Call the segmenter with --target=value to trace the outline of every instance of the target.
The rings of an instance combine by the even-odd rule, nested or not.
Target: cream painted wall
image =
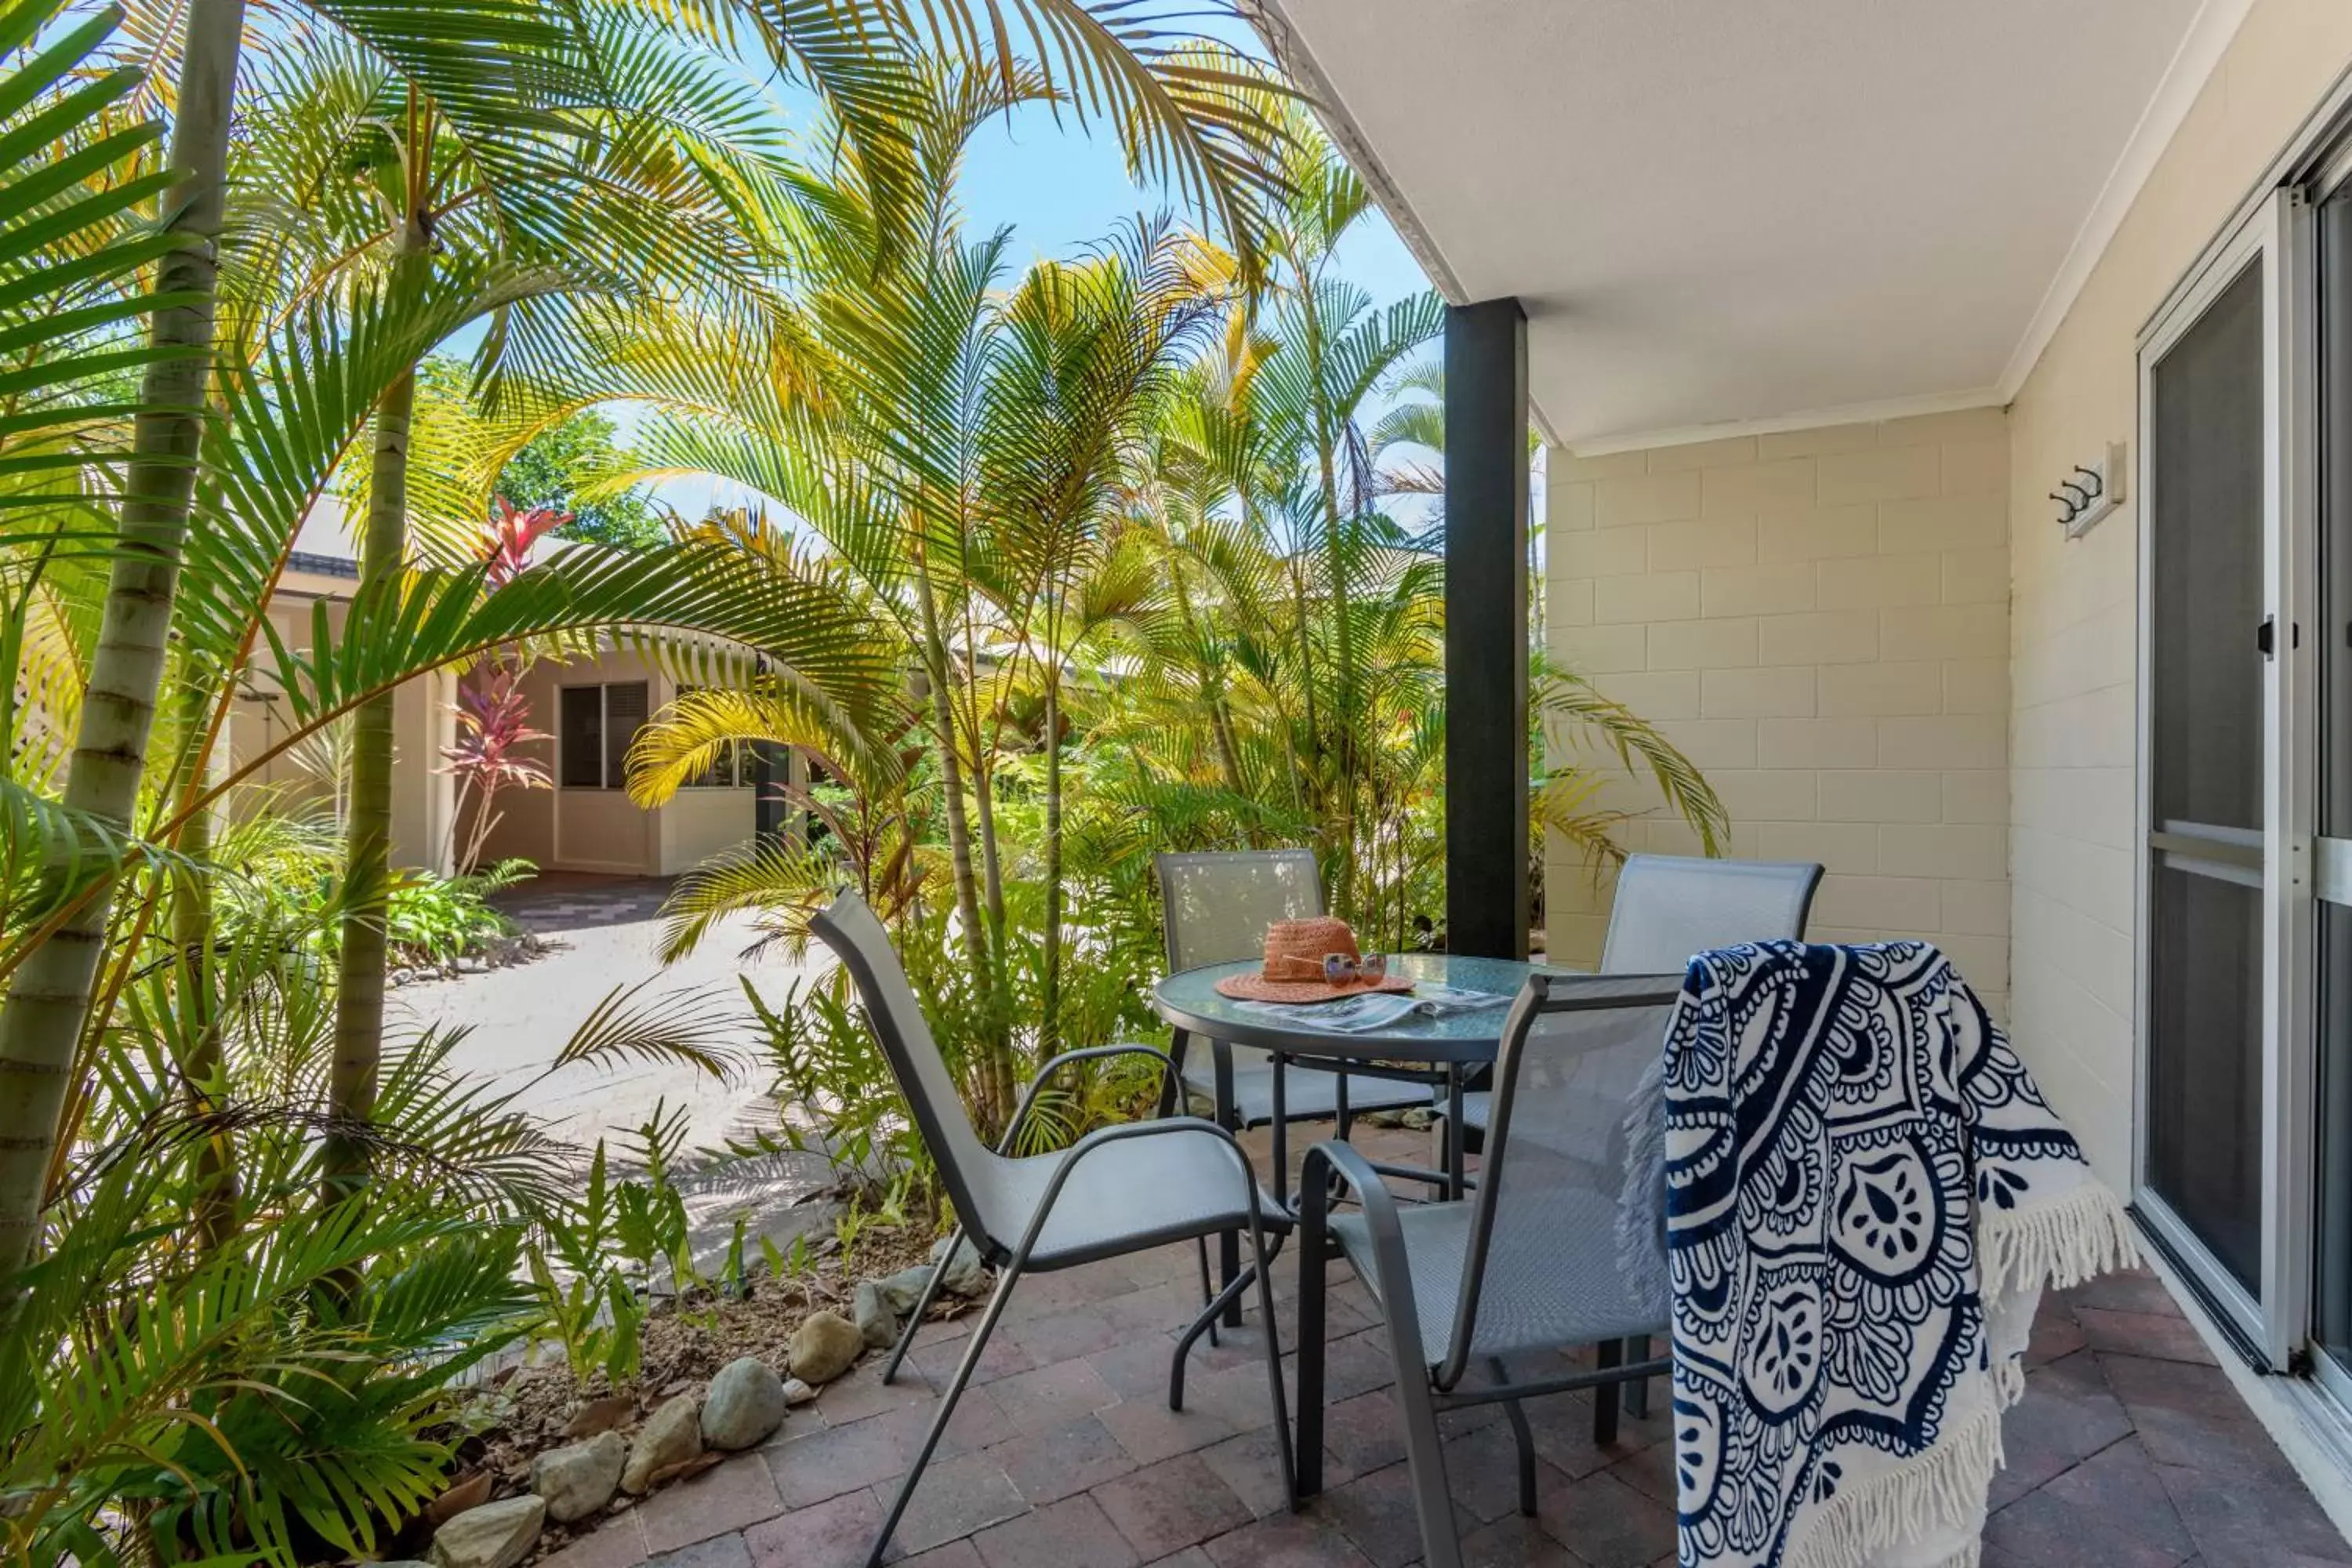
[[[682,789],[659,809],[660,869],[665,876],[684,873],[708,858],[751,840],[756,831],[754,790],[746,787]]]
[[[454,738],[450,678],[437,674],[401,686],[394,697],[395,763],[391,851],[394,866],[447,870],[451,847],[449,829],[453,792],[448,778],[438,772],[441,750]],[[331,784],[323,773],[283,753],[263,763],[236,797],[232,809],[251,810],[298,804],[322,813],[331,809]],[[236,764],[278,744],[285,733],[285,700],[270,696],[275,682],[256,678],[233,707],[228,730],[228,754]],[[348,582],[293,574],[268,612],[273,626],[290,649],[309,652],[314,605],[320,597],[348,590]],[[343,603],[329,600],[329,623],[339,634],[344,613]],[[323,765],[326,751],[311,746],[301,754]]]
[[[750,788],[682,790],[666,805],[652,811],[641,810],[621,791],[560,789],[503,792],[499,798],[499,821],[485,846],[486,858],[526,858],[542,868],[637,875],[675,875],[688,870],[709,857],[750,839],[755,829],[753,792]],[[525,674],[522,689],[531,707],[533,727],[551,733],[557,727],[560,686],[643,679],[649,683],[649,708],[656,712],[676,697],[677,686],[662,669],[632,654],[610,653],[598,659],[562,664],[541,660]],[[554,773],[554,742],[547,741],[527,748]]]
[[[1851,425],[1581,458],[1550,454],[1547,526],[1549,640],[1554,658],[1654,722],[1705,770],[1732,816],[1732,854],[1821,862],[1828,868],[1811,931],[1821,941],[1918,935],[1938,942],[1996,1008],[2008,987],[2008,435],[1999,409]],[[1554,842],[1546,870],[1550,952],[1562,963],[1597,957],[1609,900],[1570,848]],[[1619,832],[1628,848],[1694,854],[1696,836],[1657,806],[1654,791],[1616,776],[1599,804],[1645,813]]]
[[[2129,1181],[2132,1133],[2137,689],[2137,515],[2129,502],[2079,542],[2064,542],[2043,497],[2069,469],[2116,440],[2130,441],[2137,463],[2136,334],[2352,59],[2352,6],[2342,0],[2258,0],[2010,409],[2012,532],[2012,1021],[2019,1047],[2107,1180],[2122,1188]]]

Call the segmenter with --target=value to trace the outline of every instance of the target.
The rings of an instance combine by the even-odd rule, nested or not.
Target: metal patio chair
[[[1319,871],[1312,850],[1291,848],[1258,851],[1163,853],[1154,857],[1162,896],[1167,961],[1171,973],[1262,956],[1265,929],[1275,921],[1321,916],[1325,911]],[[1173,1053],[1183,1087],[1212,1100],[1233,1130],[1243,1131],[1274,1121],[1277,1103],[1286,1122],[1334,1119],[1343,1139],[1356,1112],[1428,1107],[1433,1095],[1427,1079],[1402,1080],[1296,1063],[1286,1068],[1262,1050],[1207,1039],[1209,1061],[1193,1058],[1181,1034]]]
[[[1275,921],[1318,917],[1326,912],[1318,866],[1312,851],[1304,847],[1265,850],[1159,853],[1154,859],[1161,894],[1165,951],[1170,973],[1261,957],[1266,929]],[[1432,1079],[1378,1076],[1302,1063],[1285,1063],[1261,1049],[1203,1037],[1206,1053],[1192,1051],[1191,1037],[1179,1030],[1170,1053],[1178,1068],[1162,1111],[1180,1109],[1174,1096],[1187,1091],[1209,1099],[1221,1123],[1238,1132],[1265,1124],[1333,1120],[1338,1138],[1346,1139],[1358,1112],[1433,1107],[1438,1088]],[[1229,1234],[1221,1240],[1221,1273],[1229,1281],[1239,1272],[1237,1238]],[[1205,1239],[1201,1244],[1201,1276],[1204,1298],[1213,1294]],[[1239,1321],[1237,1299],[1224,1315],[1228,1327]],[[1278,1188],[1285,1179],[1279,1161],[1272,1175]]]
[[[1302,1499],[1321,1488],[1326,1258],[1334,1247],[1367,1285],[1385,1317],[1426,1568],[1461,1568],[1437,1420],[1441,1410],[1503,1401],[1517,1444],[1520,1511],[1535,1513],[1535,1454],[1521,1400],[1580,1388],[1594,1390],[1596,1442],[1615,1439],[1618,1385],[1669,1371],[1670,1360],[1624,1360],[1624,1344],[1667,1331],[1669,1307],[1664,1254],[1664,1181],[1626,1196],[1631,1148],[1625,1124],[1658,1058],[1682,976],[1533,976],[1513,1004],[1499,1048],[1481,1180],[1467,1197],[1443,1203],[1399,1204],[1357,1150],[1333,1140],[1310,1151],[1302,1180],[1297,1466]],[[1587,1369],[1542,1360],[1579,1346],[1595,1346],[1596,1364]],[[1361,1207],[1331,1213],[1328,1177],[1336,1174]]]
[[[1597,973],[1609,974],[1681,974],[1698,952],[1755,942],[1802,939],[1823,868],[1816,863],[1756,861],[1638,854],[1628,857],[1621,868]],[[1490,1095],[1479,1089],[1462,1095],[1462,1127],[1481,1135],[1486,1126]],[[1440,1137],[1452,1107],[1440,1105]]]
[[[1013,1159],[1007,1152],[1043,1087],[1069,1064],[1125,1054],[1150,1055],[1173,1072],[1168,1055],[1148,1046],[1117,1045],[1065,1052],[1039,1068],[997,1148],[984,1145],[965,1112],[960,1095],[884,927],[860,898],[845,891],[810,922],[812,931],[840,956],[961,1222],[889,1356],[883,1381],[895,1375],[962,1240],[968,1236],[998,1279],[866,1559],[877,1568],[1019,1278],[1218,1233],[1246,1235],[1254,1260],[1206,1308],[1175,1352],[1177,1371],[1202,1323],[1255,1281],[1265,1325],[1270,1394],[1278,1432],[1288,1425],[1268,1273],[1265,1231],[1289,1228],[1288,1215],[1260,1190],[1250,1162],[1232,1131],[1201,1118],[1171,1117],[1101,1128],[1056,1153]],[[1287,1446],[1281,1454],[1286,1484],[1294,1479]]]

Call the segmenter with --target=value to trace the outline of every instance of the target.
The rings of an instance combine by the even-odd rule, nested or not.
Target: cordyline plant
[[[494,805],[499,795],[509,788],[551,789],[552,780],[545,764],[521,749],[551,737],[530,726],[530,707],[520,686],[519,672],[494,661],[481,665],[457,694],[457,740],[440,752],[456,783],[457,798],[452,834],[463,833],[462,850],[452,858],[459,872],[471,872],[479,866],[484,847],[500,817]]]
[[[551,737],[530,726],[530,706],[520,685],[526,664],[520,651],[499,650],[485,658],[458,689],[457,710],[457,740],[440,751],[457,792],[451,835],[463,835],[463,850],[452,857],[457,870],[469,873],[478,866],[483,849],[499,817],[494,806],[497,796],[507,788],[551,789],[553,781],[545,764],[522,748]],[[530,564],[530,552],[539,541],[572,520],[572,513],[548,507],[519,508],[502,497],[492,497],[492,513],[484,524],[480,550],[490,592],[505,586]]]

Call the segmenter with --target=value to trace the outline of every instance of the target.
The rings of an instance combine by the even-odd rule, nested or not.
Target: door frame
[[[2134,843],[2135,1013],[2133,1199],[2142,1222],[2192,1278],[2211,1308],[2258,1362],[2272,1369],[2288,1367],[2304,1346],[2310,1310],[2312,1187],[2311,892],[2313,648],[2296,628],[2314,624],[2309,604],[2315,585],[2303,552],[2315,540],[2311,466],[2316,357],[2307,339],[2314,291],[2309,206],[2299,189],[2283,188],[2252,207],[2206,256],[2140,336],[2137,358],[2137,805]],[[2260,266],[2263,290],[2263,613],[2273,618],[2273,655],[2263,667],[2261,1094],[2264,1148],[2261,1167],[2259,1298],[2238,1282],[2147,1183],[2152,1002],[2153,763],[2153,506],[2155,479],[2149,437],[2155,366],[2249,266]]]

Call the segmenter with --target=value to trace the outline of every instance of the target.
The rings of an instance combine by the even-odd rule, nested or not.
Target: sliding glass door
[[[2318,1090],[2313,1167],[2313,1317],[2310,1338],[2320,1372],[2343,1395],[2352,1389],[2352,186],[2341,186],[2318,205],[2315,226],[2317,372],[2315,424],[2317,454],[2318,700],[2315,706],[2317,837],[2312,864],[2315,906],[2313,975]]]
[[[2259,253],[2240,259],[2147,361],[2147,794],[2143,1194],[2242,1310],[2263,1296],[2264,1146],[2265,650],[2266,410],[2266,270]]]

